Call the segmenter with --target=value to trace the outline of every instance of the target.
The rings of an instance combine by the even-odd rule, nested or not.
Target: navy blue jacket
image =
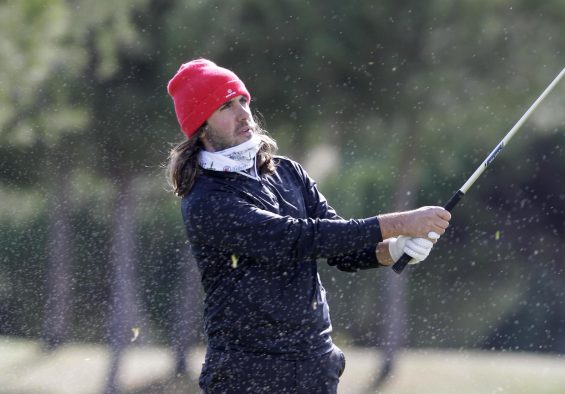
[[[209,347],[213,349],[275,354],[290,359],[304,359],[325,353],[331,349],[331,325],[325,293],[318,276],[316,258],[327,258],[328,263],[349,272],[378,266],[375,254],[375,245],[383,239],[377,217],[353,220],[344,220],[338,216],[319,192],[314,182],[299,164],[287,158],[276,156],[276,174],[263,176],[258,181],[239,174],[204,170],[197,178],[192,190],[182,199],[182,213],[193,255],[197,261],[205,294],[204,318]]]

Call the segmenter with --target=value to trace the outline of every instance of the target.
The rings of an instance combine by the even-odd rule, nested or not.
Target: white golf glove
[[[389,252],[392,258],[396,262],[405,253],[412,257],[410,264],[416,264],[426,259],[428,256],[434,244],[430,240],[423,238],[415,238],[403,236],[399,236],[398,238],[391,238],[388,244],[389,248]]]

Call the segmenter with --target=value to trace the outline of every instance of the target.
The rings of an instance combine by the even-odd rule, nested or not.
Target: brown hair
[[[176,195],[182,197],[189,193],[197,177],[201,171],[197,162],[198,153],[203,147],[200,137],[202,135],[205,124],[196,131],[194,135],[175,146],[171,151],[169,155],[167,167],[167,180],[173,191]],[[261,137],[261,143],[257,159],[260,174],[273,174],[275,170],[275,164],[273,160],[274,155],[278,149],[276,141],[269,136],[268,133],[259,126],[254,131]]]

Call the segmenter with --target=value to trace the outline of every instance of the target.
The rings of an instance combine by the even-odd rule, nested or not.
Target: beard
[[[243,122],[239,124],[231,131],[226,133],[225,131],[215,129],[209,125],[206,126],[205,133],[202,137],[208,145],[212,147],[214,152],[221,151],[241,144],[249,140],[256,131],[258,126],[254,121],[249,122]],[[242,131],[246,129],[250,131]]]

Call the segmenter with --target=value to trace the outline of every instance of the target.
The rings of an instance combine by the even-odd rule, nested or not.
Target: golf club
[[[462,198],[478,178],[492,162],[509,141],[537,107],[541,102],[551,91],[558,83],[565,74],[565,68],[563,68],[557,76],[536,100],[494,149],[459,190],[453,194],[453,195],[444,206],[447,211],[451,211]],[[409,256],[405,252],[393,266],[392,268],[398,275],[402,272],[406,266],[413,259]]]

